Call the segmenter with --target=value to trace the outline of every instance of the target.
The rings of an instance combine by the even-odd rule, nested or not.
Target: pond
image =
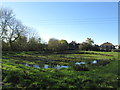
[[[87,63],[85,62],[76,62],[75,65],[79,65],[86,64],[97,64],[98,62],[98,60],[94,60]]]
[[[28,64],[22,64],[29,67],[40,68],[54,68],[58,69],[63,68],[68,68],[70,66],[61,65],[49,64],[50,65],[46,64],[42,65]]]
[[[91,64],[94,64],[99,63],[97,62],[99,61],[95,60],[91,62],[93,63]]]
[[[19,64],[21,64],[29,67],[40,68],[53,68],[57,69],[64,68],[68,68],[71,67],[67,65],[63,65],[53,64],[42,64],[38,65],[34,64],[20,63],[16,63]],[[82,62],[77,62],[73,64],[76,65],[80,65],[78,66],[85,64],[85,65],[88,64],[97,64],[98,62],[98,60],[94,60],[92,61],[88,62],[90,63]]]
[[[86,64],[86,62],[76,62],[75,64],[77,65]]]

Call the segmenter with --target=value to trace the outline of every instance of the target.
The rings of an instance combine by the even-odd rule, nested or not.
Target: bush
[[[114,49],[111,51],[116,52],[120,52],[120,49]]]
[[[81,65],[76,65],[72,67],[77,71],[89,71],[88,67],[84,64],[79,64]]]
[[[5,51],[9,51],[10,49],[10,48],[9,44],[3,41],[2,42],[2,50]]]

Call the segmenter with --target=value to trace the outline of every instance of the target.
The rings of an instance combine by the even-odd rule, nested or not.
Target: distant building
[[[115,45],[115,49],[120,49],[120,45]]]
[[[110,50],[115,49],[115,46],[111,43],[107,42],[100,45],[100,50],[108,51],[112,51]]]
[[[70,50],[74,50],[79,48],[79,43],[77,43],[74,41],[73,41],[69,43],[69,48]]]

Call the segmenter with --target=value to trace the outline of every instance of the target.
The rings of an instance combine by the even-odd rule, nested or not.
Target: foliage
[[[81,50],[90,51],[99,51],[100,49],[98,45],[97,44],[93,44],[94,42],[91,38],[87,38],[86,42],[84,42],[79,45],[79,49]]]
[[[66,40],[58,40],[54,38],[51,38],[48,43],[48,49],[54,51],[61,51],[69,49],[68,48],[68,44]]]
[[[77,41],[73,41],[69,43],[69,50],[78,50],[79,48],[79,44],[77,43],[75,42]]]
[[[36,37],[31,37],[28,42],[27,45],[29,46],[27,47],[28,51],[34,51],[41,50],[42,46],[41,48],[41,40],[40,42],[41,39],[40,38],[36,39],[34,38]]]
[[[12,43],[16,41],[19,37],[25,33],[26,28],[21,22],[16,19],[14,14],[12,10],[4,8],[1,8],[0,11],[1,15],[0,13],[0,27],[1,33],[0,34],[0,38],[2,38],[2,40],[8,42],[9,45],[12,50],[13,45],[12,47]]]
[[[89,71],[88,67],[84,64],[80,64],[82,65],[75,65],[73,68],[77,71]]]
[[[2,40],[2,50],[5,51],[9,51],[10,49],[10,48],[9,44],[5,42]]]
[[[22,51],[27,50],[27,37],[23,36],[21,36],[11,45],[13,46],[12,50],[15,51]]]
[[[73,41],[68,44],[69,43],[65,40],[60,40],[53,38],[49,40],[48,44],[42,43],[41,42],[41,38],[32,37],[28,39],[24,32],[28,29],[21,22],[16,19],[12,10],[2,8],[1,10],[0,8],[0,31],[1,29],[0,37],[2,37],[2,47],[3,53],[2,60],[3,58],[2,67],[2,73],[3,89],[15,88],[16,89],[20,88],[25,89],[32,89],[30,88],[39,89],[43,89],[64,88],[119,88],[120,78],[120,72],[118,72],[119,69],[118,64],[120,60],[120,58],[117,57],[119,53],[115,52],[98,52],[99,50],[99,46],[93,43],[95,42],[90,38],[87,38],[87,40],[79,45],[80,44]],[[44,66],[45,64],[56,65],[64,65],[70,67],[68,68],[62,68],[58,69],[54,68],[40,68],[42,67],[36,68],[32,66],[35,65],[40,65]],[[75,62],[80,62],[82,61],[88,63],[86,64],[75,65]],[[96,64],[92,64],[90,63],[94,60],[98,61],[98,63]],[[78,50],[78,45],[79,47],[80,50]],[[81,50],[85,50],[86,51],[81,51]],[[94,51],[91,50],[96,50]]]
[[[84,41],[81,45],[80,43],[79,49],[82,50],[86,50],[87,51],[92,50],[93,46],[92,45],[85,42]]]
[[[90,38],[87,38],[86,43],[89,43],[87,44],[91,45],[95,42]]]
[[[2,70],[3,78],[2,76],[3,84],[3,89],[14,88],[19,89],[17,88],[28,89],[32,89],[30,88],[37,89],[46,89],[65,88],[108,88],[119,88],[118,82],[119,82],[120,77],[118,72],[119,68],[118,66],[119,60],[117,60],[117,54],[116,52],[107,52],[89,51],[84,51],[84,53],[88,53],[87,55],[93,57],[94,59],[98,59],[96,58],[100,56],[95,54],[99,54],[102,56],[107,59],[110,57],[116,58],[115,60],[109,60],[110,63],[107,64],[103,66],[96,65],[98,66],[90,66],[94,68],[90,68],[87,66],[85,65],[79,66],[75,68],[66,68],[68,69],[63,68],[59,69],[50,68],[44,69],[46,68],[38,68],[28,67],[24,65],[20,64],[18,64],[15,62],[30,61],[26,63],[28,63],[33,62],[37,64],[38,58],[36,61],[36,57],[43,58],[43,61],[47,60],[44,58],[50,59],[52,61],[51,59],[55,60],[57,57],[59,61],[54,61],[56,62],[60,62],[62,59],[62,57],[64,62],[65,60],[65,58],[71,58],[72,61],[73,59],[73,64],[77,58],[78,56],[79,60],[81,56],[85,57],[86,55],[87,54],[52,54],[46,55],[48,54],[42,54],[38,53],[35,51],[31,52],[3,52],[3,59]],[[101,65],[109,61],[107,61],[101,60]],[[12,57],[12,56],[18,56],[13,58]],[[87,62],[90,59],[86,59]],[[30,57],[30,58],[27,58],[27,56]],[[76,52],[80,52],[82,51],[78,51]],[[89,68],[89,70],[85,70],[88,69]],[[95,55],[96,57],[93,56]],[[24,59],[23,57],[24,55]]]
[[[111,51],[116,52],[120,52],[120,49],[114,49]]]
[[[65,50],[69,49],[68,48],[68,42],[67,41],[62,39],[63,40],[59,40],[60,45],[59,48],[60,46],[60,51]]]

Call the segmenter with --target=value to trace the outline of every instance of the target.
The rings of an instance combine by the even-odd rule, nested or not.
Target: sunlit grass
[[[14,88],[12,87],[19,88],[39,88],[43,89],[43,88],[47,89],[52,88],[118,88],[119,86],[117,85],[119,77],[118,74],[119,67],[118,66],[117,52],[105,52],[85,51],[77,51],[80,52],[87,52],[87,54],[73,54],[75,53],[69,54],[42,54],[38,52],[7,52],[3,54],[2,59],[3,83],[3,88]],[[21,62],[19,63],[36,64],[34,65],[44,64],[44,62],[53,63],[63,65],[71,65],[79,61],[89,61],[92,60],[108,60],[111,62],[108,64],[103,66],[103,65],[97,66],[99,65],[93,65],[95,66],[89,65],[89,71],[76,71],[72,66],[68,68],[55,69],[53,68],[38,68],[28,67],[24,65],[20,64],[16,64],[18,63]],[[96,53],[98,54],[93,54]],[[41,60],[42,58],[42,62]]]

